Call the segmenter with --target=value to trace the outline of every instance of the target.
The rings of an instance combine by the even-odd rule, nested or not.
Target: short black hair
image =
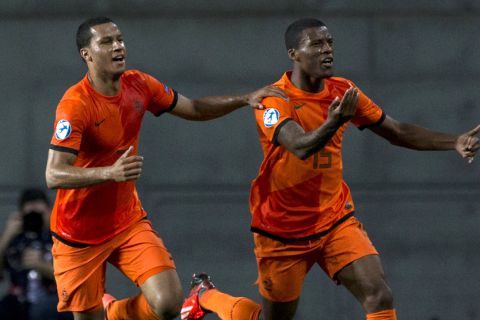
[[[20,196],[18,204],[20,210],[22,209],[24,205],[28,202],[39,200],[44,201],[49,207],[50,203],[47,195],[43,190],[35,188],[28,188],[23,190]]]
[[[100,24],[109,23],[115,23],[113,20],[107,17],[96,17],[94,18],[90,18],[86,20],[78,27],[76,35],[76,42],[78,51],[83,48],[89,46],[92,35],[90,28]]]
[[[287,29],[285,33],[285,41],[286,49],[288,50],[293,48],[294,49],[298,48],[299,43],[302,32],[306,29],[314,27],[326,27],[326,25],[321,21],[315,18],[303,18],[298,20],[297,20],[290,24]]]

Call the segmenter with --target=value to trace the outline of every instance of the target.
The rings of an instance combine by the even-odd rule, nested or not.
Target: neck
[[[106,75],[89,70],[87,74],[89,82],[94,89],[99,93],[106,96],[115,96],[119,94],[120,90],[120,76],[111,77],[111,75],[107,76]]]
[[[304,91],[313,93],[317,93],[323,91],[323,78],[315,77],[308,75],[299,68],[294,67],[291,76],[291,82],[298,88]]]

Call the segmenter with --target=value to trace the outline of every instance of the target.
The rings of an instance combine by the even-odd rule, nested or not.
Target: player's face
[[[87,49],[89,52],[89,61],[95,70],[105,74],[118,75],[122,74],[126,68],[126,48],[123,39],[123,35],[115,23],[106,23],[104,24],[97,25],[91,28],[92,36],[89,47]]]
[[[294,62],[299,64],[301,70],[309,76],[317,78],[324,78],[333,76],[333,38],[326,27],[313,27],[303,31],[299,45],[297,49],[294,49]]]

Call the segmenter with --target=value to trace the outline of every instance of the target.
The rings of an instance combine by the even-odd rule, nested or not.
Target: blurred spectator
[[[5,228],[0,236],[0,279],[8,278],[9,282],[8,291],[0,300],[0,314],[2,319],[29,320],[54,320],[73,319],[72,314],[58,313],[56,309],[58,299],[53,274],[52,257],[51,253],[52,241],[49,229],[49,223],[50,207],[48,197],[41,189],[25,189],[19,198],[18,211],[11,214],[6,222]]]

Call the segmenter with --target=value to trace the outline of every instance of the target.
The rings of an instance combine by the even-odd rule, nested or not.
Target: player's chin
[[[325,78],[326,78],[334,76],[334,72],[333,68],[324,68],[322,71],[324,79]]]
[[[333,68],[322,68],[318,69],[316,70],[318,71],[314,72],[314,76],[317,78],[326,78],[331,77],[334,75]]]
[[[124,67],[120,68],[114,68],[116,69],[112,70],[112,75],[113,73],[114,77],[120,77],[126,70],[126,68]]]

